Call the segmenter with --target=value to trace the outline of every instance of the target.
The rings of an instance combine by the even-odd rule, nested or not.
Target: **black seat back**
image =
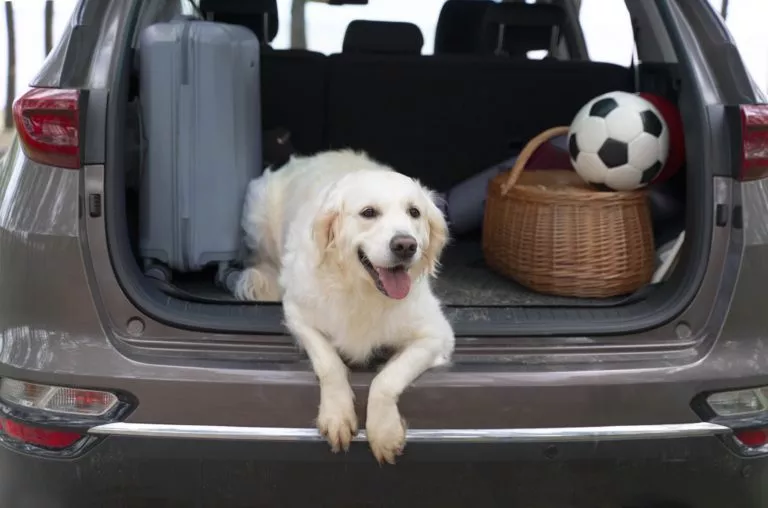
[[[254,32],[262,43],[268,45],[275,37],[278,30],[278,13],[276,0],[200,0],[200,8],[208,20],[244,26]]]
[[[411,54],[416,55],[420,54],[424,43],[423,35],[417,25],[404,22],[391,22],[360,20],[354,20],[348,25],[343,42],[343,53],[381,54]]]
[[[478,40],[482,33],[484,20],[487,9],[496,4],[491,0],[448,0],[444,4],[440,12],[435,31],[434,54],[473,54],[476,50]]]
[[[321,150],[325,147],[324,130],[326,112],[327,80],[327,60],[323,54],[304,50],[275,50],[268,46],[277,35],[279,21],[276,0],[201,0],[201,10],[213,20],[246,26],[259,36],[264,46],[261,56],[261,85],[262,125],[264,132],[280,128],[290,131],[292,144],[299,153],[310,154]]]
[[[299,153],[307,155],[321,151],[326,147],[325,130],[327,111],[326,107],[328,88],[328,58],[319,53],[300,50],[273,50],[262,54],[261,67],[262,123],[264,130],[283,128],[290,132],[293,145]]]
[[[630,70],[615,65],[598,63],[519,60],[489,56],[397,56],[342,54],[330,56],[330,77],[328,95],[327,136],[331,148],[350,147],[360,149],[435,188],[443,190],[515,154],[530,138],[550,127],[569,124],[582,105],[597,95],[612,90],[630,90],[632,85]]]
[[[545,50],[554,53],[561,38],[566,17],[564,9],[558,5],[548,4],[500,3],[488,7],[485,11],[482,24],[483,26],[477,48],[479,53],[493,54],[521,58],[527,58],[528,51]]]

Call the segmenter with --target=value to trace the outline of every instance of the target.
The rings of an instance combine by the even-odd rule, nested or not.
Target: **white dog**
[[[245,270],[237,283],[236,296],[244,300],[283,300],[286,325],[306,351],[319,380],[321,392],[317,426],[335,451],[346,450],[358,428],[347,368],[341,356],[352,362],[364,363],[379,346],[393,347],[398,351],[373,380],[368,397],[366,425],[368,441],[377,460],[392,463],[405,446],[405,426],[396,404],[400,395],[425,369],[449,363],[454,347],[454,334],[429,283],[436,274],[439,257],[447,241],[447,225],[430,192],[412,179],[374,161],[363,154],[346,151],[332,151],[308,157],[296,157],[276,172],[267,171],[248,186],[243,219],[247,244],[253,253],[254,266]]]

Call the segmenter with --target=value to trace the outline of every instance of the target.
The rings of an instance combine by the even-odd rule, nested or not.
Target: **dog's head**
[[[448,240],[448,231],[445,219],[435,203],[435,195],[417,181],[394,171],[380,170],[363,170],[345,176],[330,189],[314,223],[313,234],[323,263],[334,263],[344,272],[344,276],[363,281],[390,298],[403,300],[409,293],[412,279],[427,274],[435,277],[438,268],[440,255]]]

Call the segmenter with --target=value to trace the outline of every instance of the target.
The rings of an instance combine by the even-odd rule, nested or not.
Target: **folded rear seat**
[[[262,54],[261,90],[262,94],[262,123],[264,129],[285,128],[291,132],[292,144],[299,153],[307,155],[319,152],[326,148],[325,132],[327,111],[326,109],[328,77],[328,66],[327,57],[320,53],[298,50],[274,50]]]
[[[510,156],[529,139],[549,127],[569,123],[580,107],[595,95],[615,89],[628,90],[632,82],[624,69],[599,63],[532,61],[513,62],[491,57],[393,57],[365,55],[333,55],[330,60],[328,135],[331,148],[352,147],[361,149],[438,189],[445,189],[477,172]]]
[[[612,90],[631,90],[632,83],[630,70],[619,66],[596,62],[513,59],[490,55],[445,54],[424,56],[411,54],[346,52],[330,56],[327,131],[329,145],[333,148],[349,147],[360,149],[441,191],[516,153],[527,140],[549,127],[568,124],[581,106],[594,96]],[[386,44],[385,29],[380,29],[381,45]],[[356,45],[345,38],[345,44]]]
[[[213,20],[246,26],[258,36],[263,46],[261,58],[261,84],[262,126],[265,131],[277,128],[285,128],[290,131],[293,145],[300,153],[310,154],[323,150],[326,145],[324,133],[325,124],[328,75],[327,59],[323,54],[305,50],[275,50],[269,46],[277,34],[279,20],[276,0],[202,0],[200,9]]]

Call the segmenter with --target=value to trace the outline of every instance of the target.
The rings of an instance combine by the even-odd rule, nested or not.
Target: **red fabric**
[[[667,180],[677,172],[683,165],[685,161],[685,143],[682,119],[678,109],[672,102],[663,97],[641,91],[638,95],[652,103],[661,113],[668,127],[669,133],[669,152],[667,161],[661,172],[653,181],[653,183],[660,183]]]
[[[666,164],[658,176],[652,182],[659,183],[667,180],[681,168],[685,160],[685,144],[682,120],[678,109],[672,102],[658,95],[643,92],[638,95],[649,101],[659,110],[669,129],[669,152]],[[573,169],[568,151],[552,144],[553,139],[536,150],[526,166],[527,169],[537,170],[550,169]]]
[[[538,170],[547,169],[573,169],[568,151],[553,144],[552,141],[545,143],[536,150],[527,163],[526,169]]]

